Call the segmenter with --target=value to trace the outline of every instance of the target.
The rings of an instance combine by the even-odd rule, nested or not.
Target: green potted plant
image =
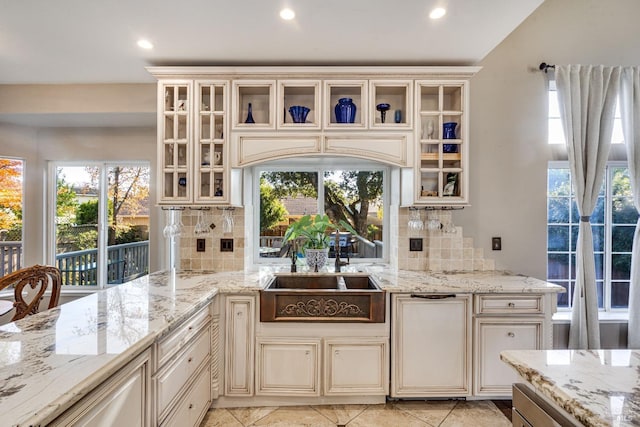
[[[286,231],[283,240],[285,242],[292,241],[294,242],[299,241],[305,254],[306,261],[308,266],[316,271],[324,266],[328,258],[328,253],[331,242],[331,233],[344,229],[355,235],[359,235],[348,222],[341,220],[338,224],[334,224],[327,215],[318,214],[314,216],[310,215],[306,215],[290,225]]]

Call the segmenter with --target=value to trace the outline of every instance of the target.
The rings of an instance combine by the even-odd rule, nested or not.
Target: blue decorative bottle
[[[252,104],[250,103],[248,103],[248,112],[247,117],[244,123],[253,124],[255,123],[254,119],[252,115]]]
[[[456,139],[456,135],[455,131],[457,126],[457,122],[444,122],[443,125],[443,139]],[[458,144],[443,144],[443,153],[458,153]]]
[[[340,98],[337,103],[335,107],[335,114],[337,123],[354,123],[356,114],[357,107],[353,102],[351,98]]]

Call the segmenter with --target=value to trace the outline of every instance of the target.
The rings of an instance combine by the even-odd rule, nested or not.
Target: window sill
[[[628,311],[620,311],[616,312],[599,312],[599,323],[627,323],[628,321],[629,315]],[[552,318],[552,322],[555,324],[566,324],[570,323],[571,319],[571,311],[561,311],[555,313]]]

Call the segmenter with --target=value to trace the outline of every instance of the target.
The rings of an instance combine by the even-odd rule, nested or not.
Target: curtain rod
[[[555,71],[555,65],[548,64],[544,62],[543,62],[539,65],[539,69],[544,72],[547,73],[549,69],[554,69]]]

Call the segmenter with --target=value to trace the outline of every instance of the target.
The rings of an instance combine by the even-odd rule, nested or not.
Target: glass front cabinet
[[[401,168],[402,206],[457,206],[469,203],[469,81],[480,67],[150,67],[149,71],[158,78],[158,204],[177,206],[200,205],[231,205],[231,194],[241,193],[241,188],[232,188],[231,179],[244,167],[266,161],[306,155],[348,156],[377,161]]]
[[[166,80],[159,83],[159,113],[158,130],[158,200],[160,205],[183,205],[196,204],[200,205],[221,204],[228,204],[229,187],[228,178],[228,134],[227,129],[228,92],[229,82],[219,80]]]

